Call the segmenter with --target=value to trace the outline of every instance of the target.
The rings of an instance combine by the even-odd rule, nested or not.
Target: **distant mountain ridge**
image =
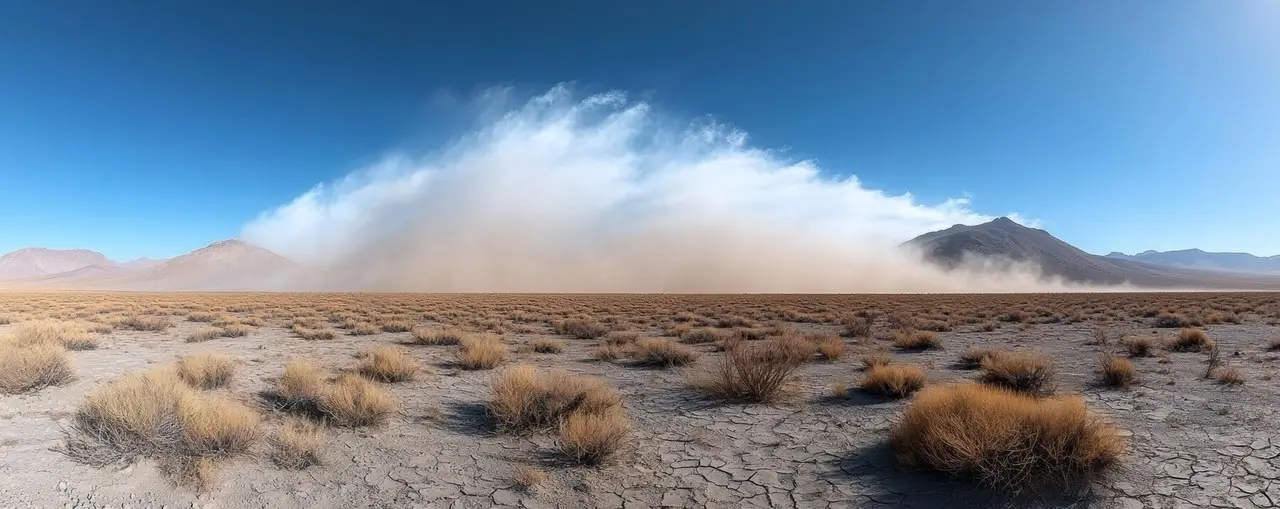
[[[1194,269],[1271,274],[1280,274],[1280,256],[1261,257],[1241,252],[1208,252],[1198,249],[1186,249],[1162,252],[1151,250],[1132,255],[1116,252],[1109,253],[1106,257],[1111,258],[1135,261],[1164,266]]]
[[[113,261],[99,253],[87,250],[55,250],[40,248],[25,248],[0,257],[0,286],[18,288],[157,290],[241,290],[268,289],[285,274],[295,269],[297,264],[266,249],[233,239],[215,242],[207,246],[168,260],[139,259],[121,263]]]
[[[918,250],[926,260],[950,269],[957,268],[973,257],[1012,262],[1029,262],[1038,265],[1044,275],[1078,283],[1106,285],[1125,284],[1153,288],[1255,289],[1280,290],[1280,275],[1243,274],[1238,272],[1171,267],[1123,258],[1091,255],[1043,230],[1023,226],[1008,218],[1002,217],[980,225],[956,225],[944,230],[928,233],[904,243],[904,247]]]

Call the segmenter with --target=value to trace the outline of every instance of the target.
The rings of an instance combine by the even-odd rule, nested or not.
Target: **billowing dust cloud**
[[[396,155],[335,182],[322,184],[245,226],[242,238],[292,258],[311,269],[296,285],[307,290],[483,292],[979,292],[1066,289],[1061,284],[1042,282],[1033,268],[997,270],[979,266],[946,273],[895,247],[915,235],[961,223],[974,224],[991,218],[972,211],[966,198],[930,205],[865,187],[854,177],[830,178],[813,161],[790,161],[776,153],[752,146],[743,132],[709,121],[679,126],[660,117],[647,105],[615,92],[578,99],[562,85],[513,109],[430,156]]]

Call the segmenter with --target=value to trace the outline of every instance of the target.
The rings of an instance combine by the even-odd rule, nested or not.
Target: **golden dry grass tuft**
[[[322,427],[313,423],[297,419],[288,419],[272,436],[270,440],[272,446],[270,457],[276,465],[286,469],[299,470],[321,463],[321,452],[326,439],[326,435]]]
[[[512,472],[512,480],[523,490],[531,492],[537,489],[537,487],[548,479],[548,474],[540,468],[527,465],[519,465],[514,468]]]
[[[1180,352],[1200,352],[1212,348],[1213,342],[1208,336],[1204,329],[1196,328],[1182,328],[1179,332],[1178,336],[1167,343],[1166,348],[1171,351]]]
[[[162,331],[167,329],[172,326],[172,322],[168,318],[152,316],[136,315],[130,315],[121,319],[118,325],[121,328],[137,331]]]
[[[571,336],[578,339],[596,339],[603,336],[609,332],[607,328],[596,322],[586,320],[574,319],[576,320],[557,321],[552,324],[553,330],[558,334]]]
[[[731,333],[711,328],[698,328],[681,333],[679,336],[680,341],[687,344],[700,344],[711,343],[725,340]]]
[[[1132,337],[1124,339],[1121,343],[1130,357],[1149,357],[1153,355],[1159,346],[1155,338],[1143,336],[1138,337]]]
[[[915,330],[911,331],[900,331],[895,334],[893,342],[895,347],[906,350],[913,350],[917,351],[941,348],[941,341],[936,333],[932,331]]]
[[[16,394],[40,390],[46,387],[61,385],[75,379],[75,373],[66,351],[62,346],[55,344],[38,344],[22,346],[7,340],[0,342],[0,394]]]
[[[458,329],[442,329],[422,327],[412,329],[413,343],[421,345],[443,345],[450,346],[459,344],[466,335],[466,333]]]
[[[1014,352],[994,357],[989,357],[982,361],[979,381],[986,384],[1005,388],[1030,394],[1050,394],[1056,390],[1056,370],[1051,360],[1044,356],[1030,352]]]
[[[573,375],[563,371],[542,371],[530,365],[523,364],[506,368],[495,375],[490,385],[492,398],[488,404],[488,412],[500,430],[515,431],[550,427],[556,425],[570,414],[578,412],[598,413],[620,404],[621,396],[616,390],[601,379]]]
[[[808,342],[793,336],[787,336],[778,339],[740,344],[726,351],[724,357],[708,365],[704,370],[687,373],[686,379],[690,386],[708,396],[716,398],[757,402],[769,402],[780,396],[796,371],[813,356],[813,346]]]
[[[336,334],[333,330],[326,328],[308,328],[298,325],[294,325],[292,328],[293,332],[303,339],[306,340],[331,340],[336,338]]]
[[[358,336],[375,335],[380,333],[381,329],[374,324],[367,322],[356,322],[347,327],[349,335]]]
[[[1245,383],[1245,378],[1243,373],[1239,368],[1232,366],[1219,368],[1213,371],[1213,377],[1221,383],[1228,385],[1241,385]]]
[[[909,396],[924,387],[926,380],[926,375],[923,367],[908,365],[880,365],[867,370],[859,383],[859,387],[862,391],[895,398],[901,398]]]
[[[563,340],[547,338],[540,338],[533,341],[531,345],[534,352],[541,353],[548,353],[557,354],[563,352],[567,344]]]
[[[234,375],[236,368],[236,361],[230,357],[219,353],[206,352],[181,358],[175,363],[175,373],[185,382],[196,389],[212,389],[222,387],[228,384]]]
[[[620,406],[613,406],[601,412],[576,412],[571,414],[560,423],[558,441],[561,451],[568,457],[580,463],[592,465],[603,463],[613,457],[625,444],[631,432],[631,423]]]
[[[498,336],[490,334],[467,335],[459,344],[455,353],[456,361],[459,367],[470,370],[493,369],[506,357],[507,347]]]
[[[9,342],[18,346],[29,346],[41,344],[53,344],[58,345],[68,350],[92,350],[99,347],[98,339],[90,330],[89,325],[84,323],[53,320],[36,320],[21,323],[14,327],[7,337]]]
[[[363,358],[357,369],[359,373],[370,379],[382,382],[399,382],[413,380],[420,368],[419,362],[404,349],[392,346],[385,346],[375,349]]]
[[[249,325],[236,322],[238,323],[229,323],[221,326],[219,334],[220,336],[229,338],[242,337],[247,336],[251,329]]]
[[[323,390],[317,407],[336,425],[349,427],[374,426],[385,424],[399,407],[398,403],[391,393],[357,375],[349,373],[342,376],[335,382]]]
[[[1100,378],[1103,385],[1111,387],[1126,388],[1138,382],[1138,371],[1134,364],[1129,360],[1125,358],[1113,355],[1105,355],[1100,362]]]
[[[317,405],[324,394],[326,383],[324,372],[321,368],[309,362],[303,361],[292,361],[286,364],[283,374],[276,382],[276,394],[285,408],[290,409],[304,409],[311,408]]]
[[[188,342],[203,342],[212,340],[221,337],[221,329],[214,327],[201,327],[185,340]]]
[[[663,338],[644,338],[634,342],[629,355],[637,364],[669,367],[686,365],[694,362],[698,357],[698,352],[686,345]]]
[[[975,347],[968,350],[961,354],[958,365],[964,369],[976,369],[981,367],[982,363],[989,358],[998,357],[1006,352],[995,348],[987,347]]]
[[[861,368],[864,370],[868,370],[878,366],[888,365],[892,363],[893,357],[889,352],[881,351],[876,351],[863,355],[860,359]]]
[[[1082,397],[1035,398],[1011,391],[974,384],[962,384],[929,388],[917,394],[900,422],[892,428],[890,442],[901,464],[910,468],[934,470],[958,477],[971,478],[983,485],[1010,492],[1031,491],[1053,485],[1070,485],[1093,478],[1115,464],[1126,446],[1118,431],[1089,413]]]
[[[832,334],[818,334],[807,337],[814,343],[817,352],[822,359],[829,361],[833,361],[838,360],[843,357],[846,349],[846,345],[843,339],[836,335]]]

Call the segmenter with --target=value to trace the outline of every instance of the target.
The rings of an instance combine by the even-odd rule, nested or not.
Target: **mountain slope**
[[[1074,282],[1106,285],[1127,283],[1138,286],[1157,288],[1280,289],[1280,277],[1167,267],[1131,260],[1098,256],[1087,253],[1039,229],[1029,228],[1003,217],[977,226],[957,225],[942,231],[927,233],[907,242],[904,246],[920,251],[927,260],[949,268],[956,268],[972,257],[1037,264],[1044,275]]]
[[[112,263],[108,265],[93,264],[62,272],[6,281],[6,286],[27,288],[184,291],[207,290],[264,290],[281,289],[281,281],[297,267],[295,263],[270,251],[236,240],[225,240],[145,268],[133,268]]]
[[[68,272],[91,266],[113,267],[117,264],[100,253],[84,249],[58,250],[43,248],[25,248],[0,256],[0,280],[11,279],[34,278]]]
[[[1258,273],[1267,274],[1280,274],[1280,255],[1268,257],[1260,257],[1247,253],[1225,252],[1208,252],[1198,249],[1188,249],[1163,252],[1149,250],[1135,255],[1114,252],[1105,256],[1108,258],[1130,260],[1163,266],[1194,269]]]

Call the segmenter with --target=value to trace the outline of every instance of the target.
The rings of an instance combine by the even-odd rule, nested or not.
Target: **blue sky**
[[[1011,212],[1039,220],[1050,232],[1091,252],[1186,248],[1280,254],[1280,209],[1275,198],[1280,172],[1280,1],[1024,2],[1020,1],[604,2],[456,2],[450,8],[433,2],[69,2],[0,2],[0,206],[0,252],[32,245],[94,248],[116,258],[172,256],[236,234],[256,216],[396,150],[430,150],[474,127],[473,96],[498,85],[531,96],[565,81],[586,92],[623,90],[677,118],[715,117],[750,133],[753,144],[817,162],[832,175],[856,174],[866,187],[913,195],[926,205],[968,195],[975,211],[995,215]]]

